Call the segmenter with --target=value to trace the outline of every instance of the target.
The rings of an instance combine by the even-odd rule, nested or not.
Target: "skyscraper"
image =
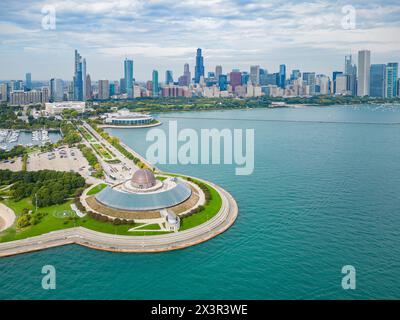
[[[64,97],[63,81],[61,79],[57,79],[53,78],[50,81],[50,100],[53,102],[58,102],[63,101]]]
[[[191,80],[191,74],[190,70],[189,65],[188,63],[185,63],[184,68],[184,76],[187,77],[187,81],[188,81],[186,85],[188,86],[190,84]]]
[[[388,63],[386,67],[386,97],[391,98],[395,97],[397,96],[398,74],[398,63]]]
[[[86,100],[88,100],[89,98],[89,100],[93,98],[91,82],[91,79],[89,74],[86,75],[86,82],[85,80],[86,87],[86,91],[85,89],[86,95]]]
[[[125,78],[121,78],[120,81],[120,93],[123,94],[127,93],[126,90],[126,83]]]
[[[31,73],[26,73],[25,78],[25,87],[27,91],[30,91],[32,88],[32,84]]]
[[[271,74],[267,74],[266,79],[266,85],[278,85],[279,83],[279,73],[273,73]]]
[[[222,75],[222,67],[221,65],[217,65],[215,69],[215,78],[218,82],[219,80],[219,76]]]
[[[357,95],[360,96],[368,96],[369,94],[370,78],[369,80],[370,74],[370,51],[368,50],[363,50],[358,52],[358,76]]]
[[[316,76],[316,93],[323,95],[327,95],[329,92],[329,77],[325,76],[327,75],[320,74]]]
[[[260,77],[259,81],[261,86],[263,86],[267,85],[267,77],[268,71],[266,69],[260,68],[259,77]]]
[[[129,99],[132,99],[133,97],[133,60],[129,60],[126,58],[125,57],[124,66],[124,75],[126,92]]]
[[[315,93],[315,87],[316,81],[315,72],[304,72],[303,75],[303,80],[305,83],[305,84],[309,86],[309,93],[310,95],[314,95]]]
[[[286,65],[282,64],[281,66],[280,64],[279,75],[279,87],[280,87],[284,89],[286,85]]]
[[[109,83],[109,93],[111,97],[116,94],[115,87],[115,83]]]
[[[259,85],[260,81],[259,78],[260,70],[260,66],[258,65],[254,65],[250,67],[250,80],[253,85]]]
[[[232,88],[233,92],[235,90],[236,86],[240,86],[242,83],[242,76],[240,71],[232,71],[229,76],[230,80],[230,84]]]
[[[301,77],[301,73],[300,70],[296,69],[294,71],[293,69],[290,77],[290,80],[293,81],[299,79]]]
[[[152,96],[154,97],[158,97],[159,95],[159,89],[158,76],[158,72],[157,70],[153,70],[152,75]]]
[[[80,54],[79,54],[77,50],[75,50],[75,54],[74,75],[73,84],[74,96],[74,100],[78,101],[82,101],[83,99],[83,90],[82,69],[82,58]]]
[[[372,64],[370,68],[370,96],[373,97],[385,97],[386,93],[386,65],[384,64]]]
[[[202,51],[199,47],[197,50],[196,56],[195,75],[195,83],[199,83],[200,81],[200,77],[204,77],[204,60],[202,55]]]
[[[332,77],[333,84],[333,88],[332,89],[334,94],[338,93],[337,92],[336,87],[336,82],[337,76],[341,75],[344,73],[340,71],[334,71]]]
[[[168,86],[168,84],[173,84],[174,80],[173,82],[173,72],[171,70],[167,70],[165,76],[165,82]]]
[[[83,84],[82,86],[83,90],[82,88],[83,99],[85,102],[86,98],[86,60],[84,57],[82,65],[82,76]]]
[[[346,55],[345,58],[345,66],[344,73],[347,77],[347,90],[352,95],[356,95],[357,92],[356,87],[357,89],[357,68],[355,64],[353,64],[352,59],[352,55]]]
[[[218,78],[218,83],[220,91],[226,91],[227,89],[227,75],[220,74]]]
[[[344,95],[348,95],[349,92],[348,92],[347,88],[348,76],[342,73],[336,76],[335,83],[335,94]]]
[[[247,85],[247,84],[250,79],[250,74],[247,72],[242,72],[241,75],[241,84],[243,85]]]
[[[110,90],[109,81],[107,80],[99,80],[98,83],[98,99],[102,100],[106,100],[110,98],[110,93],[109,88]]]

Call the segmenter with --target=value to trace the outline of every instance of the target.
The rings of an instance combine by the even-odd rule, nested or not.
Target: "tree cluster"
[[[62,142],[67,144],[70,145],[80,142],[82,139],[82,138],[79,132],[72,123],[67,122],[63,122],[61,125],[61,129],[63,136]]]
[[[0,185],[13,184],[10,189],[10,196],[17,201],[27,197],[31,198],[33,203],[38,205],[38,207],[43,207],[56,204],[60,204],[66,201],[67,198],[74,196],[77,189],[82,188],[85,184],[85,179],[78,174],[71,172],[63,172],[47,170],[43,170],[34,172],[18,171],[20,172],[13,172],[9,170],[0,170]]]
[[[38,212],[36,213],[30,213],[28,208],[24,208],[17,221],[17,228],[21,229],[30,226],[38,224],[47,213]]]
[[[20,145],[17,145],[12,148],[10,151],[0,150],[0,160],[21,156],[24,154],[25,154],[26,149],[24,146]]]

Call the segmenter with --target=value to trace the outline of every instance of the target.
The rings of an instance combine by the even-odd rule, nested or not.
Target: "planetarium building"
[[[163,177],[163,179],[156,179],[154,175],[150,170],[144,169],[139,169],[133,174],[132,178],[119,184],[112,186],[108,186],[87,201],[93,209],[114,217],[131,218],[156,218],[162,209],[172,209],[172,212],[179,214],[192,208],[198,204],[200,197],[201,190],[190,183],[180,178],[172,177]]]

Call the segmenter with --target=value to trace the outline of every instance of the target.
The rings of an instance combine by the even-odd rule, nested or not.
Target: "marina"
[[[32,141],[45,143],[50,142],[49,134],[47,130],[43,129],[44,130],[40,130],[32,131]]]
[[[58,141],[61,137],[60,131],[52,131],[44,129],[31,131],[20,130],[6,129],[0,129],[0,150],[6,151],[11,150],[14,146],[19,145],[27,146],[27,147],[35,145],[43,145],[49,142],[54,143]]]
[[[20,132],[19,130],[15,130],[1,129],[0,132],[0,143],[12,143],[17,142],[20,134]]]

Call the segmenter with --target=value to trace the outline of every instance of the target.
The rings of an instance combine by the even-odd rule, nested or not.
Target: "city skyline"
[[[359,50],[367,49],[373,51],[375,64],[399,60],[400,53],[399,28],[400,5],[394,1],[372,1],[367,4],[353,0],[352,5],[356,11],[355,29],[347,30],[341,25],[344,14],[342,10],[346,3],[329,1],[306,3],[235,1],[211,1],[176,3],[168,0],[160,1],[102,1],[79,3],[75,1],[45,1],[20,2],[4,1],[1,20],[0,80],[22,79],[28,70],[36,80],[46,80],[52,78],[71,79],[71,66],[74,62],[69,52],[76,48],[88,61],[87,71],[93,79],[120,79],[124,69],[120,62],[125,57],[135,60],[135,79],[143,82],[151,77],[151,70],[155,69],[164,74],[168,69],[177,75],[182,74],[183,64],[188,62],[194,75],[195,58],[193,53],[198,47],[203,49],[205,72],[214,71],[216,66],[222,63],[225,70],[237,69],[246,70],[252,65],[259,65],[271,72],[278,72],[280,64],[285,64],[288,74],[294,69],[326,74],[342,69],[343,61],[342,56],[351,53],[354,57]],[[43,5],[53,5],[56,9],[56,30],[43,30],[41,25]]]
[[[76,48],[74,52],[75,61],[73,81],[63,88],[63,79],[50,79],[48,87],[42,87],[38,90],[32,90],[32,73],[26,73],[26,80],[14,80],[2,82],[0,86],[0,95],[1,101],[8,101],[12,105],[24,105],[40,102],[44,103],[50,101],[84,101],[93,99],[106,100],[111,98],[118,99],[132,99],[142,97],[183,97],[200,96],[209,98],[228,97],[258,97],[265,95],[274,97],[279,96],[349,95],[366,96],[392,98],[400,96],[399,91],[398,62],[389,62],[385,65],[371,63],[371,50],[362,50],[358,52],[357,64],[353,63],[352,55],[344,55],[343,71],[334,71],[332,76],[310,72],[302,72],[298,69],[292,70],[289,76],[286,71],[286,64],[279,65],[279,72],[271,73],[257,65],[250,66],[250,71],[241,72],[237,69],[224,73],[221,65],[216,66],[215,71],[209,72],[205,77],[202,49],[198,48],[196,52],[196,61],[194,78],[190,77],[189,65],[185,63],[182,76],[178,76],[178,82],[173,82],[173,74],[172,70],[167,70],[164,83],[160,82],[158,70],[152,69],[152,79],[141,84],[134,80],[133,65],[135,61],[124,58],[124,76],[119,81],[102,79],[97,81],[97,91],[93,91],[90,75],[86,73],[86,58],[82,57]]]

